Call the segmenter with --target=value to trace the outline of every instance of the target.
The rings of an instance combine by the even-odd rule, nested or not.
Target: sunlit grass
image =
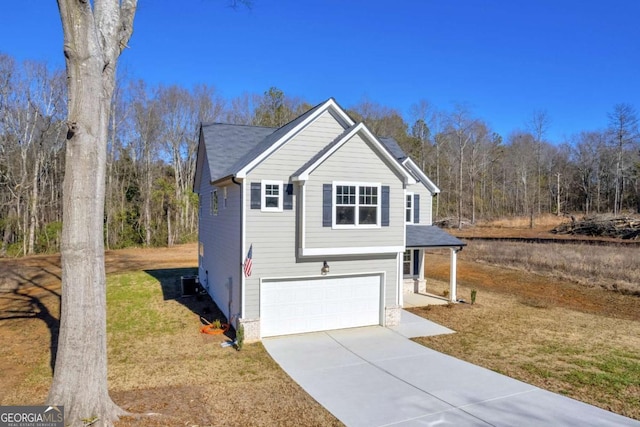
[[[519,295],[507,295],[484,289],[479,293],[477,305],[459,304],[452,308],[436,306],[412,311],[455,330],[455,334],[416,339],[424,345],[551,391],[560,393],[636,419],[640,419],[640,325],[637,321],[612,318],[534,303],[524,303]],[[471,288],[462,284],[458,289],[461,296],[469,295]],[[447,284],[432,283],[433,289]]]

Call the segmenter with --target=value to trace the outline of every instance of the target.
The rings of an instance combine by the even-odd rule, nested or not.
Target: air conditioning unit
[[[201,294],[204,291],[200,285],[198,276],[181,276],[181,286],[182,296],[193,296]]]

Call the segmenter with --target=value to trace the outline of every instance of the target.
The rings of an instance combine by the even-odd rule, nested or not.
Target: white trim
[[[440,190],[426,175],[415,163],[411,158],[407,157],[401,164],[414,173],[418,176],[420,182],[422,182],[429,191],[434,195],[440,193]]]
[[[402,266],[402,276],[404,281],[405,277],[407,279],[412,279],[416,277],[414,273],[414,249],[410,249],[408,248],[403,251]],[[409,267],[410,273],[405,275],[404,270],[404,254],[408,252],[409,254]]]
[[[248,172],[278,149],[292,137],[318,118],[322,114],[330,109],[337,113],[340,117],[348,126],[352,126],[354,123],[352,119],[348,116],[344,110],[338,106],[334,99],[330,98],[308,117],[288,132],[243,168],[234,175],[238,178],[245,178]]]
[[[214,215],[212,216],[217,216],[219,212],[219,204],[218,189],[216,188],[211,192],[211,196],[212,198],[210,204],[211,202],[211,210],[210,214]]]
[[[304,251],[306,244],[306,189],[305,182],[299,182],[298,185],[300,189],[299,193],[301,197],[300,212],[299,210],[300,215],[299,218],[301,231],[300,236],[301,241],[299,243],[299,247]]]
[[[403,305],[403,295],[404,291],[403,282],[403,253],[399,252],[396,257],[397,261],[397,266],[396,264],[397,269],[396,280],[396,304],[402,307]]]
[[[293,177],[294,180],[298,180],[305,181],[309,179],[309,175],[330,156],[349,140],[357,133],[362,132],[367,139],[373,144],[377,152],[389,162],[404,178],[404,184],[415,184],[416,181],[406,168],[401,165],[378,140],[362,122],[356,126],[319,158],[302,172],[297,176]]]
[[[382,183],[360,182],[338,181],[332,181],[332,229],[374,229],[381,228],[381,209],[382,199],[381,191]],[[338,205],[336,203],[337,192],[336,187],[338,186],[344,186],[355,187],[355,193],[356,203],[353,205],[354,209],[354,224],[337,224],[336,221],[337,217],[336,210]],[[360,205],[359,200],[359,189],[363,187],[377,188],[376,219],[376,224],[359,224],[359,207],[364,206],[372,207],[375,205]]]
[[[247,204],[246,201],[247,193],[246,191],[247,181],[242,179],[240,201],[241,217],[241,242],[240,267],[239,265],[241,288],[241,301],[240,312],[238,315],[239,318],[244,318],[246,311],[246,279],[243,266],[244,260],[247,252],[246,243],[246,229],[247,217],[246,208]],[[236,323],[235,327],[238,327],[238,323],[239,319],[236,319]],[[249,206],[250,204],[250,191],[249,193]]]
[[[412,192],[405,192],[405,210],[404,214],[405,220],[405,224],[413,224],[414,218],[414,193]],[[410,209],[409,207],[410,215],[410,219],[408,222],[406,218],[407,208],[407,198],[410,198]]]
[[[283,181],[271,180],[261,180],[261,212],[283,212]],[[266,188],[267,185],[274,186],[278,186],[278,207],[267,207],[266,200],[267,199]],[[274,197],[273,195],[268,197]]]
[[[337,278],[335,279],[353,277],[372,276],[377,275],[384,279],[386,275],[386,271],[382,270],[383,271],[369,271],[349,273],[332,274],[324,275],[319,274],[315,275],[291,276],[277,276],[261,277],[259,280],[261,285],[265,282],[292,281],[294,280],[317,279],[325,279]],[[380,296],[384,298],[384,294]]]
[[[404,246],[374,246],[372,247],[354,247],[332,248],[300,248],[299,255],[303,257],[308,256],[321,256],[344,255],[352,255],[375,254],[393,253],[404,252]]]

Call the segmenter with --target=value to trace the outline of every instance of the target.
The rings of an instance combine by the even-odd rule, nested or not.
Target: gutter
[[[231,182],[239,186],[240,188],[240,203],[241,215],[240,232],[241,244],[239,258],[241,262],[239,274],[240,280],[240,312],[236,316],[236,322],[235,327],[239,328],[239,317],[244,316],[245,310],[245,278],[243,271],[242,263],[244,259],[244,254],[246,253],[245,244],[245,223],[246,219],[244,205],[244,181],[240,182],[237,181],[235,176],[231,176]],[[231,319],[228,320],[231,324]],[[232,315],[230,312],[230,318]]]

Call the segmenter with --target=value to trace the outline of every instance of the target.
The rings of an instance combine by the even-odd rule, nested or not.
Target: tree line
[[[450,218],[457,224],[505,216],[530,216],[532,223],[539,214],[574,212],[586,214],[640,212],[640,138],[638,116],[634,105],[621,103],[604,112],[608,125],[605,129],[587,129],[562,141],[549,141],[547,133],[552,119],[546,111],[540,110],[523,119],[523,127],[505,135],[498,134],[464,103],[444,110],[424,100],[417,100],[406,118],[396,109],[366,99],[346,110],[354,120],[365,122],[377,136],[395,138],[442,191],[433,203],[435,219]],[[213,122],[280,127],[313,106],[301,98],[286,96],[282,90],[273,87],[260,94],[246,94],[226,100],[213,86],[203,84],[189,88],[159,85],[151,87],[141,80],[120,77],[114,94],[108,144],[104,235],[106,247],[112,249],[130,246],[162,246],[196,240],[199,201],[191,190],[195,173],[199,122]],[[65,156],[66,122],[66,84],[64,72],[37,61],[18,62],[9,55],[0,55],[0,256],[58,251],[60,242],[62,190]]]

